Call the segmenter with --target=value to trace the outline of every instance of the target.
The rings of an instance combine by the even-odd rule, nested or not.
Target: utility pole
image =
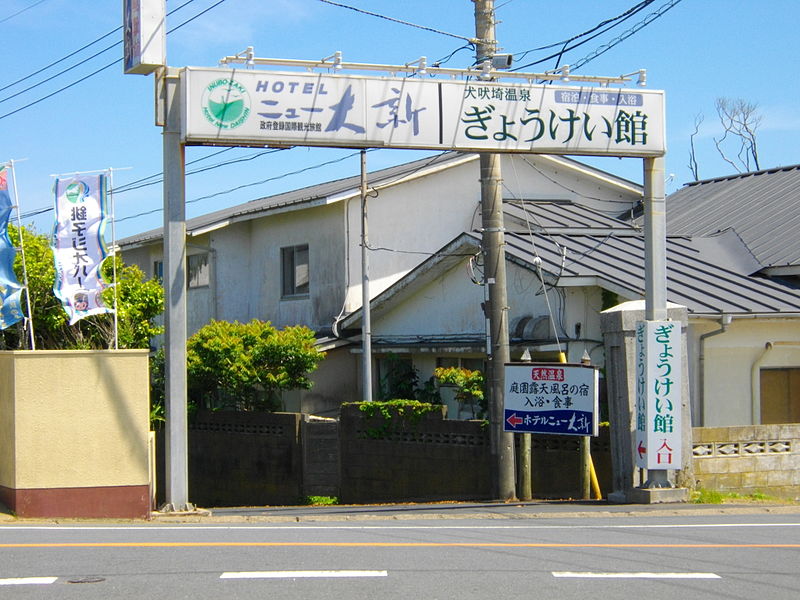
[[[371,361],[372,357],[371,342],[371,318],[370,295],[368,240],[367,195],[366,150],[362,149],[360,153],[361,177],[360,184],[361,206],[361,250],[362,272],[362,345],[363,353],[362,360],[363,382],[362,400],[366,402],[372,401],[372,370]]]
[[[504,432],[503,420],[504,387],[505,381],[504,366],[510,359],[508,336],[508,314],[506,280],[504,228],[502,201],[500,154],[480,153],[480,166],[482,229],[482,249],[485,259],[484,285],[488,286],[488,298],[489,332],[491,353],[488,357],[490,442],[492,459],[493,493],[496,499],[506,500],[515,498],[514,460],[514,434]],[[473,0],[476,27],[477,49],[476,56],[478,64],[492,59],[496,51],[494,11],[494,0]]]

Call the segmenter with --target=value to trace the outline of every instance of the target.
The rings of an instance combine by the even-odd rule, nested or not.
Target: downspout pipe
[[[732,316],[727,314],[722,313],[720,316],[720,328],[703,334],[699,338],[698,376],[697,403],[697,409],[698,415],[693,415],[693,422],[695,422],[700,426],[705,426],[705,396],[704,392],[705,370],[705,342],[708,338],[725,333],[732,320]],[[694,416],[699,416],[699,419],[695,419]]]

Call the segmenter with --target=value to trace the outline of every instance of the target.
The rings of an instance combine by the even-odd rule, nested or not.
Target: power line
[[[29,103],[19,108],[4,114],[0,116],[0,120],[26,109],[54,96],[59,93],[66,90],[115,65],[123,61],[121,57],[87,75],[82,78],[71,83],[47,95]]]
[[[82,65],[119,45],[121,42],[117,41],[82,61],[64,69],[52,76],[46,79],[32,85],[4,98],[0,99],[0,103],[3,103],[40,86]]]
[[[186,172],[187,176],[242,162],[250,161],[265,155],[283,151],[289,148],[278,148],[258,152],[250,156],[234,159]],[[123,193],[161,183],[163,180],[163,173],[155,174],[136,182],[131,182],[113,191],[116,193]],[[155,177],[160,177],[158,179],[144,183],[139,183]],[[209,158],[205,156],[202,160]]]
[[[76,55],[106,38],[120,31],[123,26],[119,26],[103,35],[91,42],[35,71],[15,81],[0,88],[1,92],[36,75]],[[121,43],[120,41],[102,51],[63,71],[32,87],[40,85],[70,70],[76,66],[78,66]],[[194,1],[195,0],[188,0],[181,5],[167,13],[168,16],[175,13]],[[22,91],[27,91],[33,88],[28,88]]]
[[[39,0],[26,7],[21,9],[14,13],[2,19],[0,19],[0,23],[3,23],[25,12],[46,1],[47,0]]]
[[[162,183],[163,179],[163,173],[158,173],[140,179],[121,186],[116,187],[109,191],[114,194],[121,194],[138,189]],[[291,148],[279,148],[258,152],[251,156],[238,158],[233,160],[215,164],[201,169],[187,172],[186,175],[191,175],[236,163],[253,160],[261,156],[290,149]],[[53,207],[42,207],[44,208],[34,209],[21,214],[21,218],[28,218],[52,211]],[[233,146],[204,157],[186,163],[187,165],[194,164],[233,149]],[[151,181],[147,181],[157,177],[160,179]]]
[[[526,51],[520,54],[520,58],[530,53],[555,47],[562,46],[560,51],[533,62],[511,69],[517,71],[543,63],[554,58],[560,58],[566,52],[585,44],[609,31],[645,8],[656,0],[644,0],[617,16],[603,21],[594,27],[588,30],[566,40],[538,48]],[[571,46],[567,46],[571,42],[582,38],[587,38]],[[591,36],[585,37],[592,33],[605,26],[605,28]]]
[[[682,0],[671,0],[663,5],[656,11],[647,16],[646,18],[607,44],[600,47],[577,62],[571,69],[576,70],[609,50],[637,32],[678,4]]]
[[[14,110],[0,116],[0,120],[33,106],[84,81],[113,66],[123,61],[123,58],[118,58],[112,62],[67,85],[62,87],[55,91]],[[219,1],[175,27],[167,31],[167,35],[171,33],[200,17],[227,0],[217,0]],[[169,15],[182,8],[195,0],[188,0],[184,4],[170,12]],[[117,43],[94,55],[93,58],[122,42]],[[75,66],[85,64],[85,60]],[[71,68],[64,71],[70,70]]]
[[[359,155],[360,151],[336,159],[289,172],[259,181],[246,184],[204,196],[187,200],[186,204],[194,203],[250,187],[275,181],[323,167],[338,163]],[[159,207],[154,209],[127,216],[117,220],[118,223],[127,220],[133,219],[163,211],[163,207]],[[378,150],[374,148],[367,150],[368,152]]]
[[[610,23],[614,22],[631,13],[639,10],[656,0],[644,0],[615,17],[602,21],[592,28],[581,33],[573,36],[568,39],[520,52],[515,54],[515,58],[519,60],[523,59],[528,54],[556,47],[563,46],[575,40],[583,37]]]
[[[321,2],[367,15],[379,18],[400,24],[447,36],[464,40],[473,44],[473,39],[456,34],[454,34],[428,27],[419,25],[405,21],[361,9],[329,0],[318,0]]]

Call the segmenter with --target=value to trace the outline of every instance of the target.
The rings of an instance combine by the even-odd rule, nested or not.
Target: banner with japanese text
[[[594,436],[598,436],[598,368],[580,364],[548,363],[514,363],[505,365],[504,431],[509,432]]]
[[[13,267],[16,254],[16,250],[12,244],[8,234],[8,224],[13,208],[9,193],[8,184],[9,167],[2,165],[0,169],[0,329],[5,329],[21,320],[24,316],[21,306],[21,295],[23,288],[15,275]]]
[[[225,69],[191,68],[182,71],[184,141],[188,144],[243,145],[285,145],[406,148],[415,149],[624,156],[661,156],[666,152],[663,91],[586,86],[563,86],[423,78],[393,78]]]
[[[636,324],[636,419],[634,456],[638,467],[657,470],[680,469],[682,458],[681,432],[682,418],[681,412],[682,366],[681,323],[673,321],[641,321]]]
[[[101,277],[100,266],[107,254],[103,233],[106,221],[106,175],[90,175],[55,180],[55,225],[53,239],[53,247],[56,270],[54,293],[60,300],[72,324],[89,315],[113,312],[113,308],[105,307],[100,293],[106,286]]]

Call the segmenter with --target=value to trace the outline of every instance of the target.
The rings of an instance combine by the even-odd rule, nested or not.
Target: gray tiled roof
[[[669,302],[685,305],[692,314],[739,314],[800,313],[800,291],[771,279],[749,275],[753,258],[732,230],[718,235],[701,238],[697,237],[671,236],[667,238],[667,298]],[[645,290],[644,236],[626,228],[604,234],[534,234],[533,245],[529,236],[510,233],[506,235],[508,257],[532,265],[537,254],[542,260],[542,269],[565,278],[595,278],[601,286],[614,290],[626,290],[643,298]],[[566,248],[566,258],[562,260],[561,248]]]
[[[505,236],[507,258],[536,272],[535,260],[538,256],[548,284],[567,285],[583,278],[581,285],[597,285],[632,298],[645,296],[645,244],[643,232],[630,223],[607,217],[589,208],[568,202],[537,202],[526,205],[529,221],[534,214],[539,229],[532,227],[532,235],[526,228],[508,228],[509,220],[525,221],[526,217],[520,205],[507,202],[504,208],[507,225]],[[728,231],[704,237],[670,236],[667,240],[667,301],[686,306],[691,315],[750,314],[757,315],[800,314],[800,291],[775,280],[752,274],[757,263],[735,231]],[[379,308],[396,298],[413,294],[411,282],[418,281],[421,285],[436,277],[436,273],[454,267],[464,256],[480,249],[481,237],[480,232],[464,232],[373,300],[373,309]],[[344,327],[358,326],[362,313],[358,309],[344,320]]]
[[[708,235],[729,228],[733,228],[755,256],[762,268],[800,265],[800,193],[800,165],[778,168],[695,182],[668,196],[666,204],[667,230],[670,235]]]
[[[188,232],[205,228],[216,223],[228,220],[238,220],[257,217],[265,213],[290,207],[311,204],[315,201],[324,199],[358,189],[360,185],[360,175],[314,185],[254,200],[187,220],[186,225]],[[458,152],[446,152],[429,157],[369,173],[369,186],[374,187],[386,184],[394,180],[431,168],[466,159],[477,159],[477,155],[470,155]],[[162,236],[162,228],[158,228],[117,241],[121,247],[157,240]]]

